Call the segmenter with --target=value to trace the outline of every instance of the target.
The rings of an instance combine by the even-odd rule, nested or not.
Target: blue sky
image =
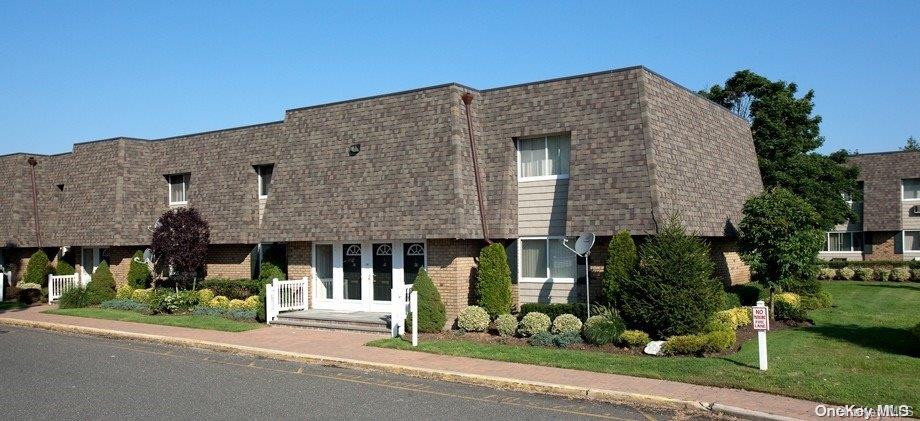
[[[599,2],[238,2],[104,2],[4,1],[0,7],[0,155],[13,152],[54,153],[70,151],[73,143],[122,135],[153,138],[280,120],[285,109],[454,81],[479,89],[642,64],[696,91],[724,81],[736,70],[749,68],[768,77],[797,82],[803,90],[816,90],[816,112],[823,116],[824,152],[844,148],[867,152],[897,149],[909,135],[920,136],[920,1],[891,2],[680,2],[651,4]]]

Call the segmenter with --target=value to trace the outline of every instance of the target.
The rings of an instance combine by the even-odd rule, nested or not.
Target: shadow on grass
[[[906,328],[902,329],[887,327],[871,327],[856,325],[846,325],[831,324],[814,326],[806,330],[817,333],[827,337],[845,341],[859,346],[893,354],[912,356],[920,356],[920,350],[915,344],[913,336]]]
[[[899,283],[885,282],[887,283],[879,282],[867,282],[863,283],[858,283],[853,285],[860,287],[887,288],[906,290],[920,291],[920,283]]]

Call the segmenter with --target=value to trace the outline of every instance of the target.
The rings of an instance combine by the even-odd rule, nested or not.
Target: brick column
[[[475,271],[476,263],[480,250],[484,245],[481,240],[458,240],[436,239],[427,241],[427,266],[428,272],[438,290],[445,305],[447,316],[446,329],[452,327],[460,310],[470,304],[472,288],[472,284],[475,280]]]
[[[312,308],[312,277],[312,242],[289,242],[286,246],[287,259],[288,263],[288,279],[300,279],[307,276],[309,280],[307,287],[308,291],[308,305]]]
[[[220,277],[234,279],[249,279],[252,277],[251,254],[252,250],[255,245],[247,244],[220,244],[220,245],[210,245],[205,261],[206,267],[208,277]]]

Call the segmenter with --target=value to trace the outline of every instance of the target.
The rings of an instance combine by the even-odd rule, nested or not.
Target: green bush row
[[[825,280],[845,280],[906,282],[912,280],[916,282],[920,282],[920,268],[914,269],[910,269],[905,266],[897,266],[890,269],[884,266],[877,267],[861,266],[851,267],[847,266],[838,269],[827,267],[821,268],[818,274],[818,279]]]
[[[878,268],[892,269],[896,267],[906,267],[914,269],[920,269],[920,261],[910,260],[911,261],[899,260],[871,260],[859,261],[837,260],[830,260],[821,262],[821,266],[826,268],[839,269],[846,267],[866,267],[875,269]]]

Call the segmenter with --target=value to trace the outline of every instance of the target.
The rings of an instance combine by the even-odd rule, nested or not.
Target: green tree
[[[264,284],[271,283],[273,279],[285,280],[286,277],[279,267],[269,262],[264,262],[260,265],[259,272],[259,280]]]
[[[698,236],[687,234],[676,217],[672,217],[659,231],[657,235],[649,237],[640,248],[638,265],[633,275],[622,279],[619,286],[620,314],[631,328],[637,328],[660,338],[676,335],[694,334],[703,331],[722,303],[722,284],[713,276],[714,264],[710,258],[708,245]]]
[[[509,313],[513,304],[513,297],[511,279],[511,274],[505,249],[501,244],[493,243],[482,249],[479,258],[477,275],[476,294],[479,306],[486,310],[492,317],[502,314]]]
[[[788,288],[790,282],[809,282],[815,278],[818,260],[817,256],[824,243],[820,216],[809,203],[787,190],[780,188],[774,188],[746,201],[743,211],[743,217],[739,225],[739,246],[743,260],[766,282],[787,283],[787,289],[798,290],[794,292],[817,292],[815,291],[803,291],[797,287]]]
[[[619,285],[622,280],[630,275],[636,266],[637,258],[637,252],[635,243],[627,230],[622,230],[612,238],[608,246],[607,257],[604,268],[602,284],[602,299],[608,305],[618,306],[617,301]]]
[[[446,322],[446,310],[439,293],[436,287],[424,268],[421,268],[414,282],[413,288],[417,292],[418,298],[418,331],[432,333],[440,332],[443,328]]]
[[[139,250],[134,254],[130,263],[129,270],[126,279],[127,283],[131,288],[138,289],[145,289],[150,285],[152,278],[148,265],[143,261],[143,252]]]
[[[907,140],[905,146],[900,149],[903,151],[920,151],[920,142],[912,136],[910,136]]]
[[[75,268],[70,264],[62,259],[59,259],[56,266],[55,271],[56,275],[62,276],[67,275],[71,275],[75,274]]]
[[[25,274],[20,283],[32,283],[44,286],[47,286],[48,278],[51,268],[48,256],[41,249],[32,254],[28,261]]]
[[[760,170],[764,185],[768,188],[782,187],[803,198],[816,209],[820,217],[820,226],[825,230],[857,216],[840,194],[846,194],[858,200],[861,195],[857,179],[858,168],[846,165],[848,153],[842,150],[827,156],[814,152],[825,142],[819,131],[821,117],[813,114],[814,102],[814,92],[810,90],[800,97],[797,96],[798,88],[796,84],[783,81],[772,81],[749,70],[741,70],[726,81],[724,86],[716,85],[701,94],[718,103],[750,122]]]
[[[97,305],[105,301],[114,299],[116,295],[116,283],[107,263],[103,260],[91,276],[91,281],[86,285],[87,301],[87,305]]]

